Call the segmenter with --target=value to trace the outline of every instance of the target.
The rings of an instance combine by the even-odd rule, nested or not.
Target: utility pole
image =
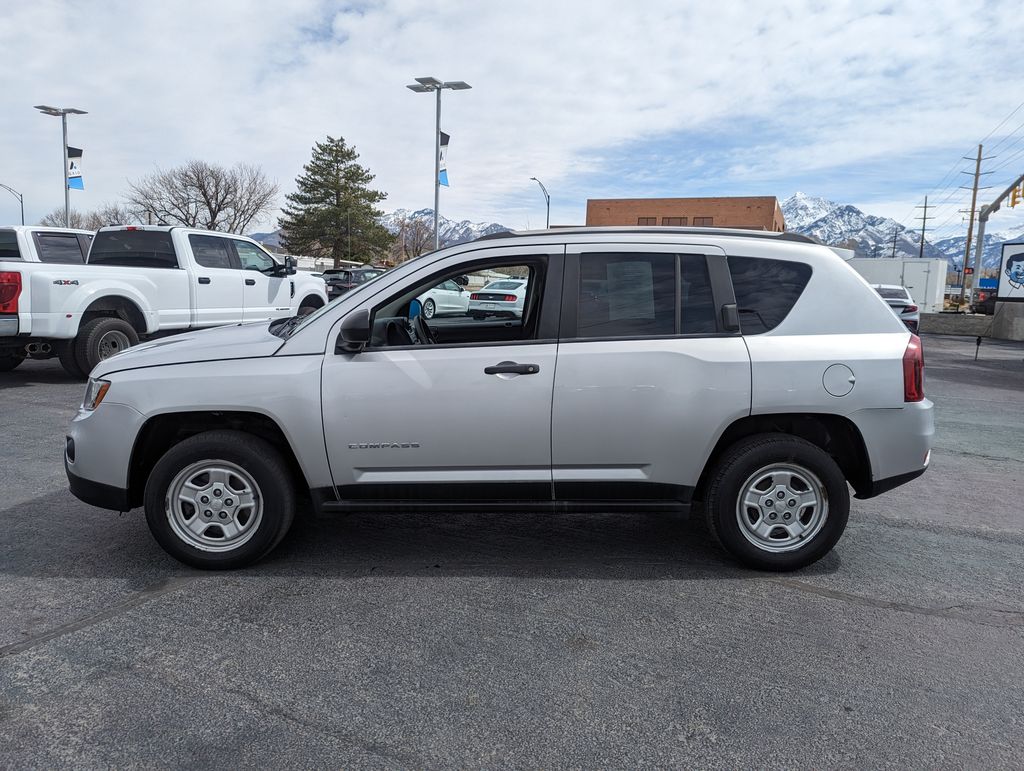
[[[928,208],[929,208],[927,194],[924,199],[924,205],[915,207],[917,208],[923,209],[923,216],[916,218],[922,220],[919,250],[919,259],[923,257],[923,250],[925,239],[925,233],[927,222],[927,220],[935,218],[927,215]]]
[[[967,267],[969,262],[974,223],[976,214],[977,196],[979,188],[979,181],[982,174],[981,169],[981,164],[983,160],[983,145],[979,143],[976,159],[976,164],[972,189],[972,196],[963,264],[964,268],[964,277],[961,283],[961,292],[958,307],[962,306],[965,300],[967,281]],[[976,254],[977,267],[980,268],[980,261]]]
[[[896,256],[896,252],[898,233],[898,229],[894,228],[893,236],[892,251],[892,257],[894,260]]]

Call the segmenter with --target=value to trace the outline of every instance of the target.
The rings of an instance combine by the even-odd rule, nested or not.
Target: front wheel
[[[846,479],[833,458],[816,445],[799,438],[782,434],[765,434],[742,440],[728,449],[713,470],[705,501],[705,510],[709,529],[724,548],[742,563],[759,569],[781,571],[798,569],[817,561],[832,549],[843,533],[848,519],[850,503]]]
[[[251,564],[269,553],[286,534],[294,517],[295,495],[292,477],[282,454],[267,441],[240,431],[215,430],[192,436],[172,447],[155,465],[146,484],[144,501],[147,521],[153,536],[170,555],[187,564],[203,569],[231,569]]]

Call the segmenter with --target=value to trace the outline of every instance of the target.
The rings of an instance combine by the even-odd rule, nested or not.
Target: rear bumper
[[[920,402],[908,403],[903,408],[858,410],[848,416],[861,433],[870,460],[871,483],[858,492],[858,498],[871,497],[910,481],[924,473],[930,461],[930,454],[934,429],[933,403],[926,399]]]
[[[5,314],[0,316],[0,337],[9,337],[18,335],[19,331],[19,322],[17,314]]]
[[[875,497],[916,479],[924,474],[928,467],[926,466],[918,470],[883,479],[872,480],[872,482],[864,488],[857,491],[855,498],[860,499],[866,499]]]

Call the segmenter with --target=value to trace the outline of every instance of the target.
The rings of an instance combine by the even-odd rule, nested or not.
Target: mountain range
[[[850,248],[860,257],[892,257],[895,234],[895,256],[903,258],[917,258],[919,253],[920,233],[889,218],[865,213],[857,207],[798,192],[781,202],[787,230],[812,237],[828,245]],[[481,236],[512,229],[495,222],[455,221],[442,215],[438,218],[442,247],[474,240]],[[954,267],[963,259],[966,235],[931,240],[926,235],[923,257],[945,259]],[[1024,239],[1024,224],[1001,232],[986,232],[984,241],[983,268],[998,268],[1001,253],[1000,246],[1007,241]],[[433,229],[433,209],[412,210],[401,209],[382,215],[381,224],[396,235],[403,221],[420,220]],[[280,248],[280,231],[252,233],[252,238],[275,250]]]

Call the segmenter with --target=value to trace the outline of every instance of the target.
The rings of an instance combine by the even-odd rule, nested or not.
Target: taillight
[[[923,351],[920,338],[916,335],[912,334],[903,357],[904,391],[905,402],[918,402],[924,400],[924,362]]]
[[[918,311],[918,305],[908,305],[903,308],[902,313],[912,313]]]
[[[17,272],[0,272],[0,313],[18,313],[18,301],[22,288],[21,274]]]
[[[478,293],[472,293],[470,296],[470,300],[479,300],[480,298]]]
[[[516,302],[517,298],[516,296],[512,295],[505,295],[503,299],[504,302]]]

